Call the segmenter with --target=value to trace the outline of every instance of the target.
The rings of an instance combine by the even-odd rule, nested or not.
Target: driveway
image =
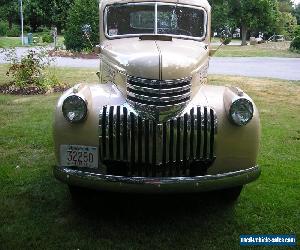
[[[258,77],[262,77],[275,78],[289,80],[300,80],[300,58],[290,58],[250,57],[246,58],[242,57],[213,57],[210,62],[209,74],[235,75],[239,76]],[[77,59],[69,58],[57,57],[53,63],[52,62],[53,66],[62,67],[75,67],[95,68],[95,69],[99,67],[99,59]],[[29,49],[25,49],[17,48],[17,54],[19,55],[24,53]],[[4,55],[0,53],[0,64],[5,62]]]

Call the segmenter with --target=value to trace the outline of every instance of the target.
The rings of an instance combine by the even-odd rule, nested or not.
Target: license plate
[[[74,166],[79,167],[94,168],[98,168],[98,151],[97,147],[86,146],[78,145],[61,145],[60,147],[60,151],[61,165],[64,166]]]

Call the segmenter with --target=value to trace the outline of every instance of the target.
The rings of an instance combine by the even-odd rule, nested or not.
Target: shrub
[[[50,33],[50,29],[47,27],[43,26],[39,26],[36,30],[37,32],[42,33]]]
[[[43,43],[50,43],[54,42],[53,36],[49,34],[44,34],[43,33],[42,38]]]
[[[300,25],[297,25],[294,32],[294,36],[296,37],[300,36]]]
[[[10,37],[19,37],[21,33],[21,29],[20,26],[16,25],[13,25],[12,28],[7,31],[7,36]]]
[[[7,32],[9,28],[7,22],[1,21],[0,22],[0,36],[6,36],[7,34]]]
[[[17,58],[15,50],[8,50],[6,53],[6,59],[10,64],[9,68],[6,74],[12,77],[14,81],[14,85],[19,87],[34,86],[44,89],[47,89],[58,82],[51,80],[55,78],[52,74],[50,78],[46,76],[45,71],[50,64],[51,60],[48,56],[47,51],[43,49],[37,50],[39,51],[33,50],[29,50],[28,53],[21,57],[21,59]]]
[[[298,36],[294,38],[290,46],[290,50],[300,53],[300,36]]]
[[[30,26],[26,25],[24,27],[24,32],[26,33],[30,33],[32,30]]]
[[[65,38],[65,45],[68,50],[81,51],[85,49],[91,49],[91,43],[95,45],[99,43],[99,19],[98,0],[75,0],[73,4],[70,9],[68,17],[64,36]],[[82,28],[87,25],[89,25],[91,29],[90,37],[90,41],[85,37]]]
[[[227,45],[231,43],[232,39],[231,37],[223,37],[222,36],[221,41],[224,45]]]

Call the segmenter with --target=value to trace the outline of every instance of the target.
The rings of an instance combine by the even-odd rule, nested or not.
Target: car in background
[[[275,35],[271,36],[268,40],[270,43],[270,41],[277,42],[284,42],[285,41],[285,37],[282,35]]]

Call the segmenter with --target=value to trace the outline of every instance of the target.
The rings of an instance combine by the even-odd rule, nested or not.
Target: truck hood
[[[207,59],[209,53],[205,46],[205,44],[201,42],[189,40],[175,39],[173,37],[173,41],[143,40],[143,41],[136,38],[124,38],[126,39],[107,40],[102,45],[102,56],[115,65],[125,70],[127,74],[137,77],[152,79],[170,80],[175,79],[179,79],[191,76],[196,71],[200,68]]]

